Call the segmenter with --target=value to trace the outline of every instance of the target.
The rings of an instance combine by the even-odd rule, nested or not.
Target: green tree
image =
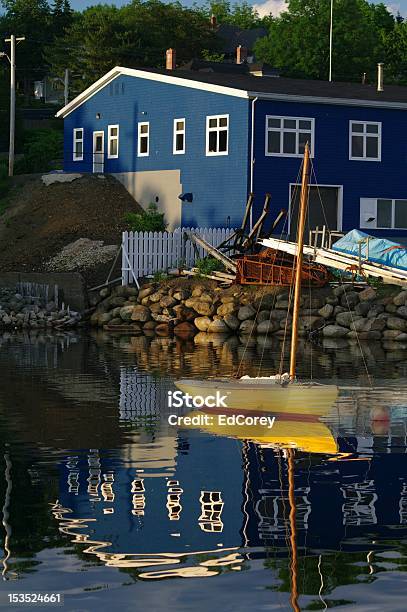
[[[330,0],[288,0],[288,10],[270,24],[268,37],[259,40],[256,45],[256,53],[258,57],[282,69],[286,75],[290,76],[321,79],[328,79],[329,56]],[[370,4],[365,0],[335,0],[335,6],[333,32],[334,41],[333,52],[333,75],[336,80],[360,80],[362,73],[374,74],[377,61],[383,61],[385,36],[394,26],[394,19],[383,5],[376,6]]]

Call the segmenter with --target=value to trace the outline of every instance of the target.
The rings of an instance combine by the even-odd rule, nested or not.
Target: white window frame
[[[110,159],[117,159],[119,156],[119,139],[120,129],[118,124],[116,125],[108,125],[108,139],[107,158]],[[117,140],[117,154],[114,155],[110,153],[110,145],[112,140]],[[115,127],[117,130],[117,136],[112,136],[111,132]]]
[[[353,120],[349,120],[349,160],[354,161],[366,161],[381,162],[382,142],[382,122],[368,121]],[[368,135],[366,131],[366,125],[374,125],[378,126],[378,131],[377,136],[378,140],[378,157],[374,158],[365,156],[366,150],[366,138]],[[364,157],[356,157],[352,156],[352,136],[363,136],[363,149]],[[353,124],[360,124],[364,126],[364,132],[353,132]],[[370,137],[375,136],[377,134],[369,134]]]
[[[140,157],[145,157],[149,156],[150,144],[150,123],[148,122],[138,122],[138,135],[137,156]],[[142,136],[143,138],[147,137],[147,152],[141,152],[141,140]],[[146,125],[148,129],[146,134],[141,134],[141,127]]]
[[[309,130],[299,129],[299,121],[307,121],[311,122],[311,129],[310,133],[311,137],[310,148],[310,154],[312,158],[314,158],[315,150],[315,118],[309,117],[299,117],[275,115],[266,115],[265,120],[265,156],[279,157],[302,158],[304,154],[299,152],[299,133],[306,132]],[[296,133],[296,153],[286,153],[282,152],[278,153],[268,151],[268,135],[269,131],[280,132],[280,152],[283,148],[283,136],[284,132]],[[282,127],[278,128],[269,128],[268,123],[268,119],[291,120],[296,121],[296,128],[286,128]]]
[[[73,161],[83,161],[84,157],[84,128],[74,128],[73,131]],[[82,142],[82,155],[77,155],[76,152],[76,145],[78,142]],[[80,133],[80,137],[78,138],[76,133]]]
[[[185,154],[186,146],[186,122],[185,118],[175,118],[173,124],[173,155],[181,154]],[[183,134],[183,150],[176,150],[177,139],[177,135]],[[183,121],[183,129],[177,129],[177,123]]]
[[[229,153],[229,129],[230,125],[229,118],[229,114],[222,114],[218,115],[206,116],[206,156],[227,156]],[[225,131],[226,129],[227,135],[227,146],[226,151],[209,151],[209,136],[210,132],[216,132]],[[226,128],[218,126],[214,128],[210,128],[209,123],[211,119],[215,119],[219,120],[226,118],[227,120],[227,124]],[[219,136],[218,138],[218,145],[219,143]]]
[[[374,218],[372,221],[368,222],[362,216],[363,212],[361,209],[361,214],[360,227],[365,228],[369,228],[383,230],[406,230],[407,226],[405,227],[395,227],[395,213],[396,201],[405,201],[407,207],[407,198],[399,198],[379,197],[376,198],[361,198],[361,206],[363,200],[369,200],[373,202]],[[378,226],[378,201],[385,200],[391,202],[391,227]]]

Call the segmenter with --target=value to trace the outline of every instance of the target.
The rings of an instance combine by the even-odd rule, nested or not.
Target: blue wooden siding
[[[359,227],[360,211],[360,198],[390,198],[407,199],[407,111],[389,109],[353,107],[338,105],[280,102],[257,100],[255,107],[255,146],[254,191],[256,195],[256,212],[261,208],[264,194],[269,191],[272,195],[272,211],[276,215],[281,208],[289,209],[289,184],[296,182],[301,160],[297,158],[265,156],[265,115],[276,115],[315,118],[315,155],[313,162],[318,183],[322,185],[343,185],[343,232]],[[382,150],[381,161],[349,161],[349,124],[350,120],[382,122]],[[368,232],[378,236],[406,236],[406,230],[369,230]]]
[[[247,154],[249,147],[249,124],[248,101],[244,99],[121,75],[65,118],[65,170],[69,172],[92,172],[92,132],[98,130],[105,132],[105,172],[109,173],[180,169],[183,192],[193,192],[193,202],[182,204],[182,223],[186,226],[231,226],[240,225],[247,196],[248,175]],[[206,156],[206,115],[229,114],[229,154],[224,156]],[[174,118],[186,118],[186,154],[173,156],[173,122]],[[137,157],[137,122],[150,122],[150,153],[148,157]],[[108,159],[108,125],[120,124],[119,159]],[[84,161],[72,162],[73,128],[84,127]]]

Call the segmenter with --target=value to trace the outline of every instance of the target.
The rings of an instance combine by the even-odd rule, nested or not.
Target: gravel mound
[[[114,258],[118,250],[118,245],[104,245],[103,240],[91,240],[87,238],[81,238],[65,246],[61,252],[49,260],[46,266],[48,271],[59,272],[67,272],[88,269],[107,262]]]

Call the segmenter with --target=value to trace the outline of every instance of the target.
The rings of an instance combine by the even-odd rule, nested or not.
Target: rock
[[[233,314],[236,310],[236,306],[234,302],[230,302],[226,303],[223,303],[219,306],[217,310],[217,314],[221,316],[225,316],[229,314]]]
[[[206,301],[200,301],[200,298],[191,299],[187,299],[185,303],[187,307],[191,307],[198,314],[205,316],[211,316],[215,313],[215,308],[213,304]]]
[[[265,321],[269,321],[270,319],[270,312],[266,310],[263,310],[259,312],[256,319],[258,324],[259,324]]]
[[[363,332],[350,331],[347,337],[350,339],[369,340],[380,340],[382,335],[380,331],[361,331]]]
[[[277,302],[276,303],[274,307],[276,309],[281,309],[288,310],[290,306],[291,308],[292,306],[292,301],[290,304],[288,300],[281,300]]]
[[[284,320],[288,317],[291,318],[291,315],[286,312],[282,310],[271,310],[269,315],[270,319],[278,321]]]
[[[387,329],[383,331],[383,339],[390,340],[394,340],[402,333],[398,330],[394,329]]]
[[[237,317],[231,314],[225,316],[223,320],[226,324],[232,331],[236,331],[238,328],[240,324],[240,322],[237,318]]]
[[[130,321],[132,318],[133,311],[135,307],[136,306],[130,305],[132,306],[125,306],[120,309],[120,316],[123,321]]]
[[[400,342],[406,342],[407,340],[407,333],[400,333],[396,338],[397,341]]]
[[[370,309],[367,315],[367,318],[374,318],[378,316],[380,314],[384,312],[384,306],[381,304],[374,304]]]
[[[215,301],[213,296],[208,293],[202,293],[200,297],[199,296],[199,301],[205,301],[209,303],[213,303]]]
[[[158,292],[153,293],[148,296],[150,302],[155,303],[160,302],[164,294],[164,292],[160,291],[156,291]]]
[[[193,297],[199,297],[204,293],[204,289],[203,287],[198,285],[193,289],[192,294]]]
[[[324,337],[327,338],[338,338],[345,337],[349,334],[349,330],[348,328],[337,325],[328,325],[323,328],[322,332]]]
[[[328,296],[325,298],[325,302],[328,304],[335,306],[339,304],[339,301],[337,297],[333,296]]]
[[[239,327],[239,333],[244,335],[251,334],[255,334],[256,332],[257,326],[254,320],[246,319],[241,322],[241,323]]]
[[[137,305],[133,307],[131,318],[132,321],[144,322],[148,321],[151,317],[150,314],[150,310],[145,306],[141,305]],[[122,317],[121,313],[120,314]]]
[[[149,309],[151,313],[155,313],[157,314],[161,312],[162,310],[162,308],[159,302],[156,302],[149,305],[148,308]]]
[[[369,302],[364,302],[362,301],[355,306],[355,312],[357,315],[366,317],[368,313],[372,306]]]
[[[196,313],[193,309],[189,308],[188,308],[183,304],[176,304],[178,305],[174,306],[172,310],[174,311],[175,317],[181,321],[184,321],[193,322],[196,317]]]
[[[264,320],[257,325],[257,334],[267,334],[272,333],[278,329],[279,329],[279,325],[276,321],[268,320]]]
[[[98,315],[100,316],[99,317],[98,321],[99,323],[99,325],[103,325],[109,323],[113,317],[112,318],[112,314],[109,312]]]
[[[306,308],[313,310],[318,310],[322,307],[323,307],[325,301],[323,298],[319,297],[310,297],[309,295],[305,295],[303,301],[303,307]]]
[[[348,311],[347,308],[345,308],[339,305],[338,305],[334,307],[334,311],[333,314],[336,318],[336,315],[343,312],[347,312]]]
[[[196,333],[196,329],[193,324],[186,321],[180,323],[174,327],[174,334],[179,337],[185,338],[189,338],[193,337]]]
[[[333,315],[334,307],[332,304],[326,303],[323,307],[319,309],[318,314],[325,319],[328,319]]]
[[[248,304],[249,305],[241,306],[239,310],[238,309],[237,317],[240,321],[244,321],[252,318],[255,316],[256,312],[252,306]]]
[[[124,306],[126,302],[126,298],[125,297],[115,296],[116,297],[111,297],[109,300],[109,306],[112,307]]]
[[[180,302],[183,300],[187,299],[189,296],[189,292],[188,292],[184,290],[178,290],[173,293],[174,300],[175,299]]]
[[[386,327],[386,319],[375,317],[377,318],[371,318],[367,320],[363,331],[365,332],[376,331],[382,332]]]
[[[401,306],[406,304],[407,300],[407,291],[402,291],[393,297],[393,303],[397,306]]]
[[[359,302],[359,294],[355,291],[347,291],[342,294],[342,296],[340,302],[343,307],[350,308],[354,308]]]
[[[99,292],[100,297],[103,299],[104,299],[110,296],[110,288],[108,287],[104,287],[106,288],[102,288]]]
[[[353,322],[361,318],[359,315],[357,315],[355,311],[346,311],[348,312],[343,312],[338,314],[336,317],[336,321],[339,325],[350,328],[352,322]]]
[[[220,333],[224,334],[229,332],[229,328],[223,319],[217,319],[213,321],[212,320],[208,328],[207,332],[212,333],[218,334]]]
[[[385,306],[385,311],[391,314],[396,313],[397,311],[397,307],[395,304],[391,303],[390,303]]]
[[[155,333],[160,336],[166,336],[170,335],[171,331],[171,329],[168,323],[159,323],[155,328]]]
[[[225,304],[232,303],[236,303],[236,299],[235,297],[230,295],[225,295],[227,296],[223,296],[220,298],[222,303]]]
[[[318,329],[322,327],[325,323],[325,318],[318,316],[310,316],[306,317],[302,317],[299,319],[299,323],[298,327],[299,331],[309,331]]]
[[[407,306],[404,305],[402,306],[397,307],[397,315],[403,318],[407,319]]]
[[[169,308],[176,305],[177,301],[174,297],[168,295],[161,298],[160,303],[161,307],[165,308]]]
[[[345,283],[347,284],[341,284],[337,286],[339,287],[334,288],[333,291],[334,296],[338,297],[342,296],[345,292],[349,292],[354,290],[354,286],[349,283]]]
[[[370,287],[369,287],[358,293],[360,294],[358,294],[360,302],[370,301],[374,300],[377,296],[377,292],[374,288]]]
[[[194,324],[197,329],[202,332],[207,332],[208,328],[212,321],[209,317],[198,317],[194,319]]]
[[[146,322],[145,322],[143,326],[143,330],[154,330],[157,325],[156,321],[150,320]]]
[[[119,317],[115,317],[117,318],[113,318],[108,321],[109,326],[113,326],[122,325],[123,323],[122,319]]]
[[[407,321],[404,319],[396,317],[389,317],[387,320],[387,328],[390,329],[398,330],[401,332],[403,332],[407,330]]]
[[[364,318],[360,317],[357,317],[350,325],[350,329],[353,331],[360,332],[364,331],[368,320]]]

